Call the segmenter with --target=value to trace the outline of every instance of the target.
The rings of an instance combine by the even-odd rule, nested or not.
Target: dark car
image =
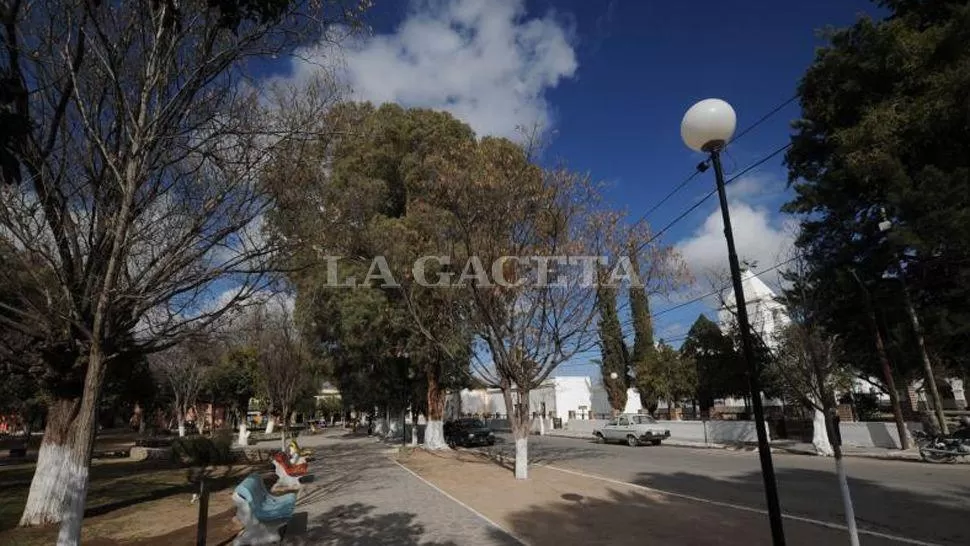
[[[482,420],[474,418],[465,418],[456,420],[449,421],[444,424],[444,433],[445,439],[449,446],[454,447],[461,446],[465,447],[486,445],[490,446],[495,444],[495,437],[494,433]]]

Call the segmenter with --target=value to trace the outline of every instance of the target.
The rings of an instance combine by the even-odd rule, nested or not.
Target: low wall
[[[671,431],[671,438],[677,440],[712,443],[744,443],[757,441],[756,432],[753,421],[733,421],[729,420],[697,421],[677,421],[659,420],[657,424]],[[566,430],[591,434],[594,430],[603,426],[608,422],[604,420],[570,420],[563,426]]]
[[[721,420],[697,421],[675,421],[659,420],[658,424],[670,430],[672,439],[710,443],[757,443],[756,429],[753,421]],[[895,422],[840,422],[840,431],[844,445],[856,447],[900,448]],[[563,428],[572,432],[589,434],[606,424],[607,420],[569,420]],[[911,422],[906,425],[911,432],[923,429],[920,423]]]
[[[900,449],[900,445],[897,428],[894,422],[841,422],[839,427],[843,445],[858,447],[873,447],[893,449]],[[910,422],[905,424],[911,433],[922,429],[922,424],[914,422]]]

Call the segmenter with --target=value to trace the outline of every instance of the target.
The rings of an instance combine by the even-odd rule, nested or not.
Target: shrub
[[[173,459],[189,466],[207,466],[233,463],[233,455],[231,451],[231,440],[224,437],[209,438],[202,436],[180,437],[172,442],[172,453]]]
[[[861,421],[866,421],[878,419],[880,412],[877,394],[871,393],[856,393],[853,395],[856,410],[858,417]]]

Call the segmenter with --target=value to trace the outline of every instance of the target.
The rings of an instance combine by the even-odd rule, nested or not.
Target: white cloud
[[[391,33],[352,40],[341,54],[343,61],[338,69],[342,79],[352,90],[353,98],[377,103],[392,102],[411,107],[424,107],[448,111],[467,123],[480,135],[516,137],[518,126],[549,128],[553,115],[544,93],[576,73],[578,64],[568,28],[551,13],[541,18],[527,18],[524,0],[413,0],[405,20]],[[294,66],[294,79],[307,79],[323,65],[331,65],[333,47],[320,46],[301,55],[305,60]]]
[[[756,262],[755,272],[766,270],[790,258],[795,234],[796,222],[792,219],[773,217],[767,208],[755,206],[733,198],[730,203],[731,220],[739,261]],[[711,289],[708,280],[711,274],[728,270],[727,249],[723,231],[724,227],[720,209],[715,209],[691,236],[676,244],[692,273],[705,292]],[[777,286],[778,269],[765,273],[762,279],[771,286]]]

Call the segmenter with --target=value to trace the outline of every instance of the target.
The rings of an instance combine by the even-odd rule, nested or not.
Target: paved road
[[[310,463],[311,482],[304,485],[297,504],[296,515],[283,545],[298,546],[320,545],[335,546],[456,546],[470,544],[489,546],[514,546],[515,541],[477,515],[390,461],[387,456],[388,446],[376,442],[371,438],[345,438],[339,432],[300,438],[301,446],[313,449],[319,457]]]
[[[631,448],[624,445],[601,445],[579,439],[533,436],[530,441],[530,460],[662,490],[751,507],[765,508],[764,492],[757,452],[678,448],[668,446]],[[970,545],[970,465],[943,465],[850,458],[846,461],[858,524],[862,528],[934,544]],[[772,454],[783,513],[844,525],[833,459],[787,454]],[[501,435],[497,449],[510,456],[514,451],[507,435]]]

